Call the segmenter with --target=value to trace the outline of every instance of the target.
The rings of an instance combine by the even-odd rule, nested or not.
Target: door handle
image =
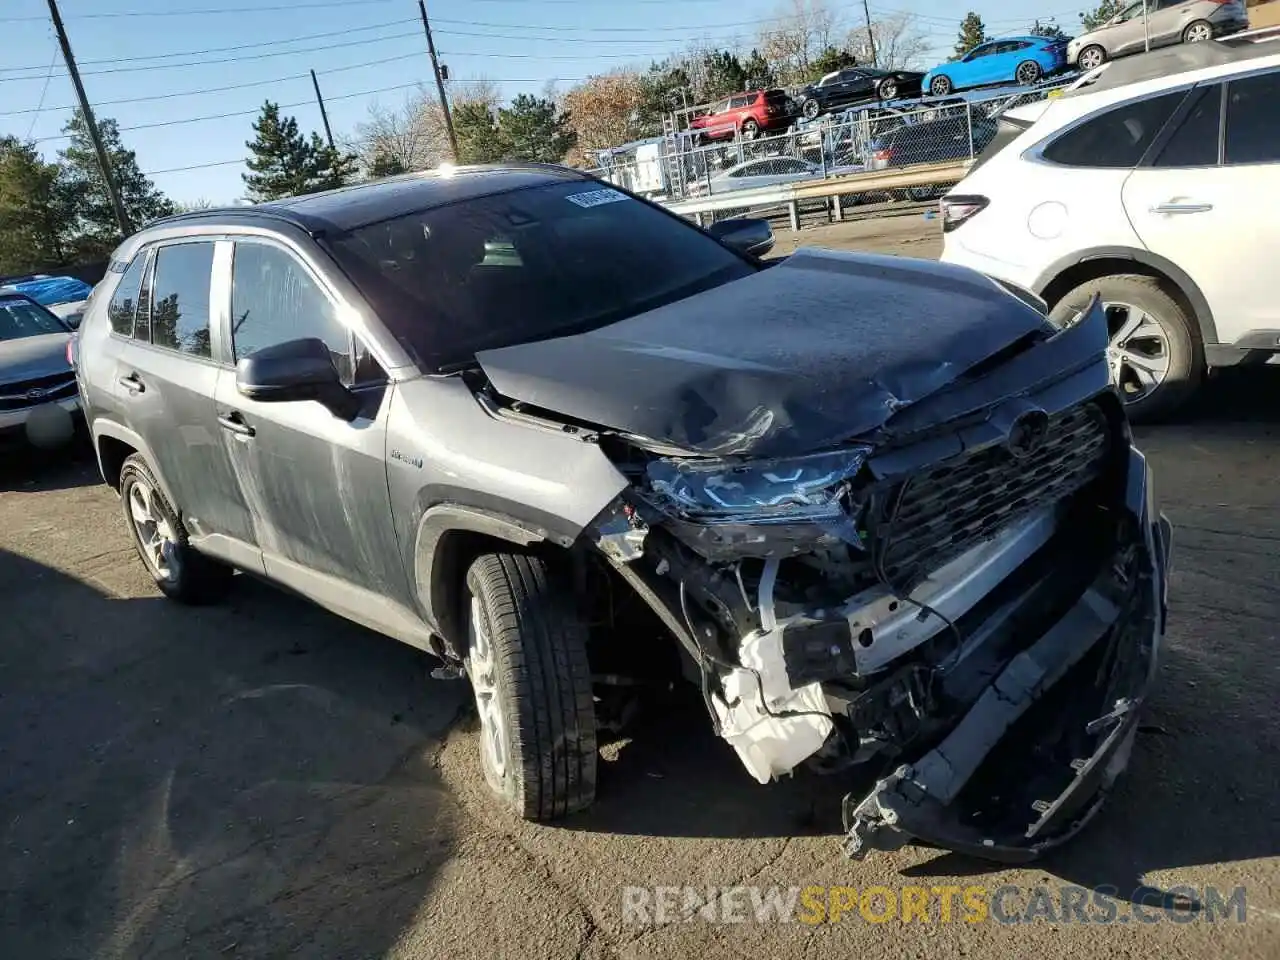
[[[126,389],[132,395],[134,395],[145,392],[145,385],[136,373],[131,373],[130,375],[118,378],[118,384]]]
[[[232,411],[218,416],[217,421],[222,428],[238,436],[249,438],[255,435],[256,431],[252,426],[245,422],[241,414],[236,411]]]
[[[1201,213],[1213,210],[1213,204],[1198,202],[1166,202],[1149,208],[1151,213],[1156,214],[1172,215]]]

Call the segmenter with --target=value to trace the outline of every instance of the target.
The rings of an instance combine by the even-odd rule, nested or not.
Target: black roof
[[[181,223],[233,217],[238,220],[269,219],[286,221],[312,232],[331,230],[344,231],[394,217],[457,202],[534,186],[571,180],[593,180],[590,176],[580,171],[548,164],[518,164],[497,166],[467,166],[402,175],[313,194],[250,205],[195,211],[153,221],[148,227],[169,226]]]

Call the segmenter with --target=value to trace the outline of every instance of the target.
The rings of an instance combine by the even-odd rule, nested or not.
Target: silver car
[[[851,854],[894,848],[910,836],[992,857],[1027,858],[1073,835],[1095,812],[1128,755],[1164,633],[1168,535],[1107,375],[1107,318],[1099,305],[1065,331],[1048,324],[1043,301],[972,271],[927,261],[810,249],[765,262],[773,234],[764,220],[725,220],[706,231],[612,185],[564,168],[524,165],[395,178],[261,206],[204,211],[152,223],[121,246],[83,321],[78,362],[94,444],[142,560],[162,592],[183,602],[211,601],[231,587],[232,566],[280,583],[350,619],[432,652],[474,689],[483,775],[502,804],[529,819],[553,818],[586,808],[597,792],[597,729],[618,729],[637,686],[663,690],[682,673],[701,695],[710,725],[761,784],[806,763],[828,772],[857,769],[844,808]]]
[[[1247,29],[1248,15],[1244,0],[1144,0],[1138,0],[1126,7],[1105,25],[1071,40],[1067,52],[1069,64],[1091,71],[1111,59],[1145,51],[1149,39],[1151,48],[1183,43],[1200,42]]]
[[[709,191],[711,195],[719,195],[732,192],[793,183],[821,176],[822,170],[820,166],[795,157],[779,156],[751,160],[738,164],[709,179]],[[696,193],[704,195],[708,192],[708,183],[702,183]]]
[[[53,447],[69,441],[74,431],[74,418],[79,412],[78,390],[68,351],[72,333],[68,325],[44,307],[22,294],[0,292],[0,445],[29,444],[39,447]]]

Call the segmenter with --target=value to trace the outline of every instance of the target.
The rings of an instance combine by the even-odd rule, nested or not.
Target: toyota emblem
[[[1029,457],[1042,447],[1048,438],[1049,426],[1049,419],[1046,413],[1040,410],[1023,412],[1014,421],[1009,431],[1006,443],[1007,448],[1014,459],[1023,460]]]

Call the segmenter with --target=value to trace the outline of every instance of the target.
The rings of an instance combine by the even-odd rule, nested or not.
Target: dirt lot
[[[192,611],[162,601],[132,554],[117,501],[87,461],[11,462],[0,468],[0,815],[0,957],[535,957],[921,957],[993,954],[1079,960],[1091,956],[1276,957],[1280,933],[1280,727],[1276,647],[1280,600],[1280,499],[1275,486],[1280,379],[1265,372],[1215,382],[1187,424],[1139,431],[1157,472],[1157,491],[1176,528],[1170,636],[1156,697],[1127,779],[1100,818],[1071,846],[1030,869],[1008,869],[916,847],[853,865],[839,853],[838,783],[805,774],[767,788],[756,785],[712,733],[697,703],[681,699],[643,719],[631,740],[607,752],[597,808],[563,824],[541,828],[509,820],[489,803],[474,763],[475,733],[463,684],[427,681],[429,659],[244,577],[226,606]],[[1193,909],[1148,925],[1122,911],[1114,924],[869,923],[855,915],[825,925],[691,922],[645,927],[624,923],[622,887],[656,885],[1022,886],[1110,885],[1126,899],[1142,884],[1153,899],[1175,886],[1247,887],[1247,923],[1209,922]],[[936,255],[936,227],[917,212],[896,218],[808,230],[803,241]]]

